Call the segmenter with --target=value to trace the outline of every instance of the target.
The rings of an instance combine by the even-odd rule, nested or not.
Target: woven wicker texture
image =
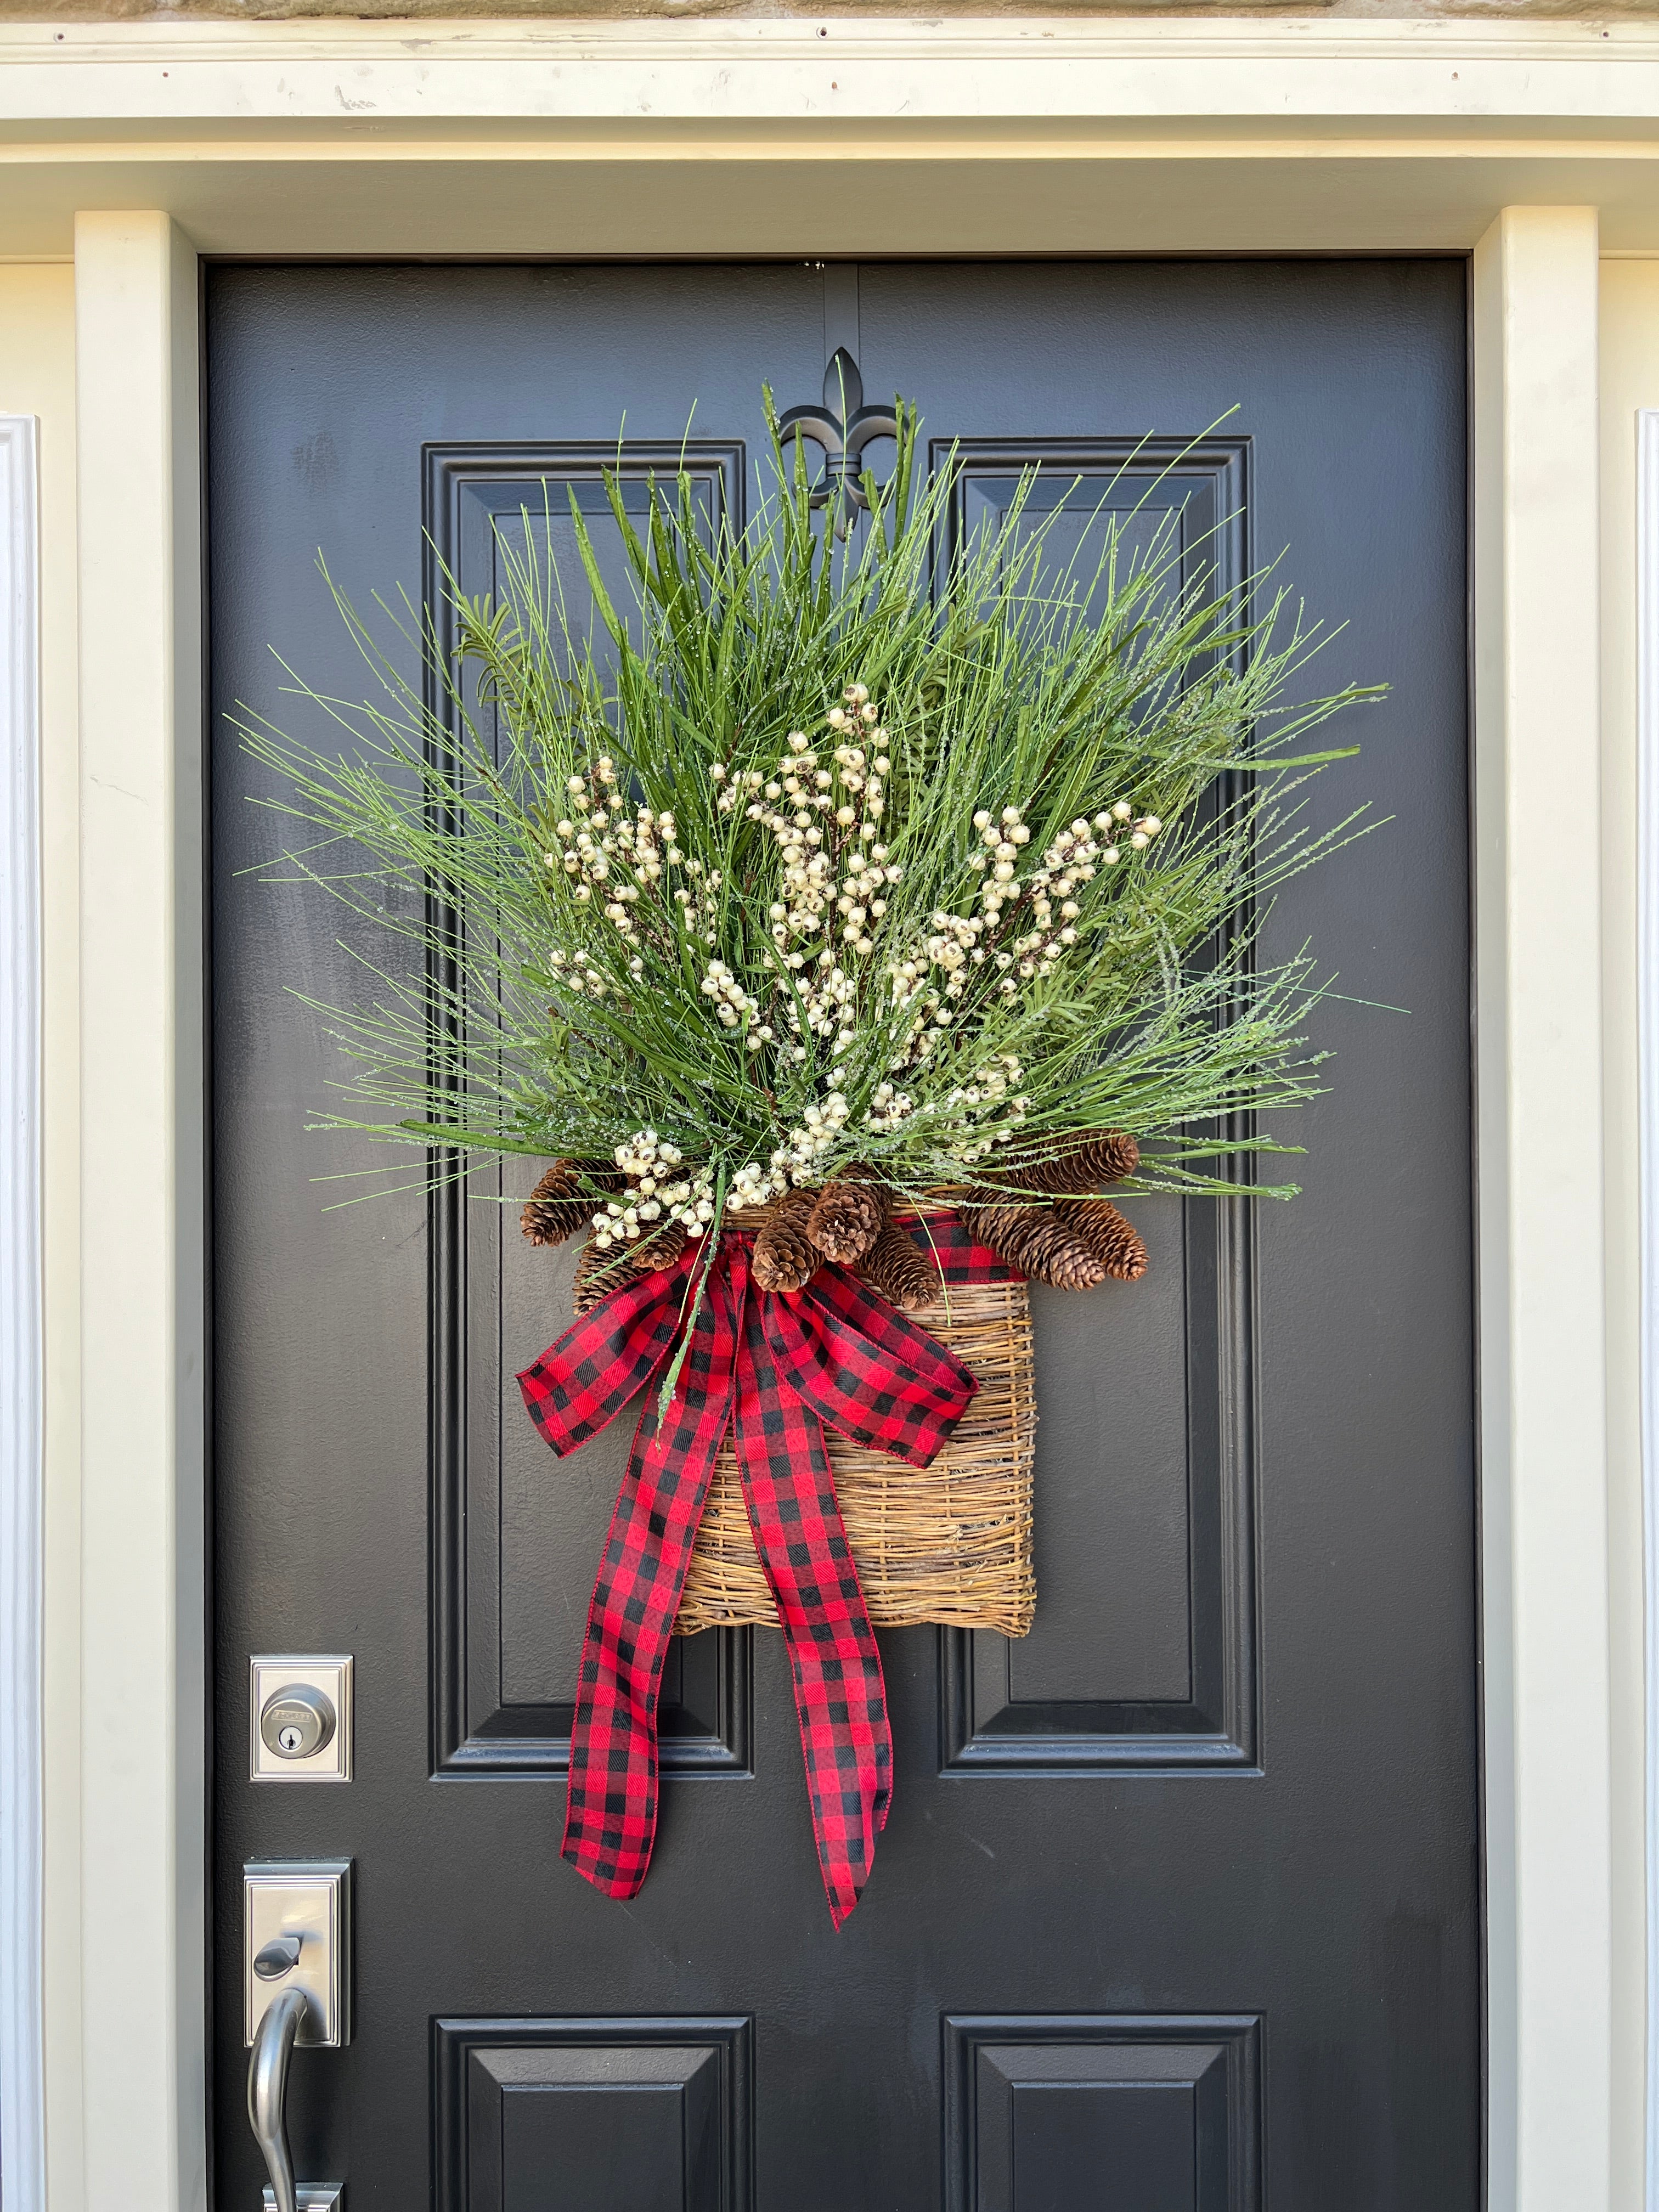
[[[1032,1480],[1036,1416],[1029,1296],[1024,1281],[957,1288],[910,1317],[949,1346],[979,1379],[980,1389],[949,1443],[930,1468],[919,1470],[826,1433],[839,1501],[872,1621],[879,1627],[932,1624],[994,1630],[1016,1638],[1030,1630],[1036,1597],[1032,1553]],[[714,1626],[777,1626],[775,1611],[754,1548],[735,1459],[728,1443],[720,1454],[675,1626],[683,1636]]]

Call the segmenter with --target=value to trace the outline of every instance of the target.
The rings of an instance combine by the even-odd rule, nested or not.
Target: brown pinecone
[[[1094,1288],[1106,1279],[1106,1266],[1079,1234],[1062,1221],[1057,1207],[1044,1203],[1007,1201],[963,1206],[957,1210],[969,1231],[1028,1278],[1067,1290]]]
[[[915,1311],[933,1303],[940,1291],[940,1280],[934,1258],[915,1241],[900,1224],[884,1220],[876,1237],[856,1266],[859,1276],[872,1289],[901,1310]]]
[[[1083,1132],[1045,1144],[1027,1155],[1016,1154],[1000,1164],[1003,1178],[1018,1187],[1046,1192],[1081,1194],[1121,1180],[1134,1172],[1139,1159],[1138,1140],[1127,1132]]]
[[[580,1186],[587,1184],[590,1194],[594,1190],[620,1191],[623,1179],[618,1171],[596,1162],[561,1158],[545,1172],[520,1212],[521,1233],[533,1244],[544,1247],[561,1243],[590,1222],[599,1203],[592,1195],[580,1195]]]
[[[677,1220],[662,1224],[626,1248],[628,1265],[635,1273],[644,1273],[672,1268],[683,1254],[689,1238],[684,1225]]]
[[[886,1217],[878,1190],[868,1182],[848,1178],[830,1182],[817,1194],[806,1223],[808,1237],[828,1260],[842,1265],[855,1265],[875,1243]]]
[[[1093,1198],[1058,1200],[1054,1211],[1065,1225],[1099,1260],[1109,1279],[1127,1282],[1136,1282],[1146,1273],[1149,1262],[1148,1249],[1134,1227],[1112,1202],[1105,1199]]]
[[[824,1257],[811,1238],[807,1226],[817,1199],[817,1193],[805,1189],[792,1189],[772,1203],[767,1219],[756,1236],[750,1268],[757,1286],[765,1291],[793,1292],[803,1287],[815,1273]]]
[[[1046,1201],[1008,1200],[982,1193],[978,1200],[960,1202],[956,1208],[960,1221],[974,1238],[1005,1257],[1012,1259],[1013,1249],[1027,1241],[1032,1222],[1051,1211]]]
[[[579,1256],[572,1286],[574,1316],[579,1319],[586,1316],[608,1294],[629,1279],[629,1261],[624,1253],[615,1245],[600,1251],[590,1238]]]

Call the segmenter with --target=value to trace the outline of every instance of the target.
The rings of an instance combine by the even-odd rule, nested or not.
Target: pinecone
[[[1045,1204],[1008,1201],[966,1206],[958,1209],[961,1218],[975,1239],[988,1245],[1019,1273],[1030,1279],[1067,1290],[1094,1288],[1106,1279],[1106,1265],[1079,1234],[1061,1219],[1057,1207]]]
[[[958,1203],[956,1210],[962,1224],[976,1241],[986,1245],[1000,1255],[1012,1261],[1013,1249],[1027,1240],[1032,1220],[1050,1212],[1046,1201],[1006,1200],[983,1193],[978,1200]]]
[[[1137,1139],[1127,1132],[1085,1132],[1065,1137],[1025,1156],[1017,1154],[1000,1164],[1005,1180],[1020,1188],[1047,1192],[1081,1194],[1118,1181],[1133,1173],[1140,1158]]]
[[[793,1292],[803,1287],[815,1273],[823,1256],[811,1237],[807,1225],[818,1198],[816,1191],[793,1188],[773,1202],[767,1220],[757,1234],[751,1258],[751,1273],[757,1286],[765,1291]]]
[[[856,1264],[874,1243],[885,1221],[885,1212],[878,1190],[866,1182],[846,1178],[830,1182],[818,1193],[805,1224],[811,1240],[829,1261],[848,1266]]]
[[[520,1212],[521,1233],[535,1246],[550,1246],[561,1243],[590,1222],[597,1206],[594,1197],[580,1195],[580,1185],[605,1191],[620,1191],[623,1180],[619,1172],[599,1163],[561,1158],[545,1172]]]
[[[682,1223],[672,1220],[655,1228],[626,1248],[628,1265],[635,1272],[641,1274],[671,1268],[683,1254],[688,1241],[687,1231]]]
[[[582,1172],[579,1163],[561,1158],[543,1176],[521,1210],[520,1223],[522,1235],[538,1247],[561,1244],[591,1218],[594,1203],[577,1194]]]
[[[629,1279],[629,1265],[626,1257],[614,1247],[600,1251],[590,1237],[579,1257],[572,1285],[573,1310],[575,1318],[584,1318],[605,1296]]]
[[[915,1311],[933,1303],[939,1292],[940,1280],[935,1261],[899,1224],[884,1220],[876,1237],[856,1266],[860,1279],[901,1311]]]
[[[1057,1217],[1100,1261],[1109,1279],[1127,1282],[1136,1282],[1146,1273],[1150,1261],[1147,1249],[1138,1231],[1113,1203],[1106,1199],[1060,1200],[1054,1208]]]

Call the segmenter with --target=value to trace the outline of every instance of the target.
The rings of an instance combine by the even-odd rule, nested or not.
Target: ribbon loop
[[[556,1455],[565,1455],[603,1431],[666,1362],[680,1331],[682,1300],[672,1291],[689,1275],[695,1255],[687,1252],[671,1269],[634,1278],[612,1291],[517,1377],[530,1414]]]
[[[767,1300],[764,1319],[767,1343],[782,1376],[795,1391],[811,1401],[824,1421],[854,1442],[924,1468],[936,1456],[978,1389],[977,1379],[939,1343],[848,1273],[825,1268],[800,1294]]]

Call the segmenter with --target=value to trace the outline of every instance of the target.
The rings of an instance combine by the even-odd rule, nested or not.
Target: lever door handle
[[[338,2049],[350,2042],[350,1862],[252,1862],[244,1869],[244,2034],[250,2056],[247,2093],[248,2118],[270,2178],[263,2199],[270,2212],[341,2212],[342,2186],[337,2182],[296,2182],[288,2141],[285,2105],[291,2057],[295,2046]]]
[[[296,2033],[308,2005],[305,1990],[292,1986],[279,1994],[260,2019],[251,2056],[248,2079],[248,2110],[250,2121],[270,2173],[276,2212],[298,2212],[298,2202],[286,2130],[285,2100],[289,2069]]]

